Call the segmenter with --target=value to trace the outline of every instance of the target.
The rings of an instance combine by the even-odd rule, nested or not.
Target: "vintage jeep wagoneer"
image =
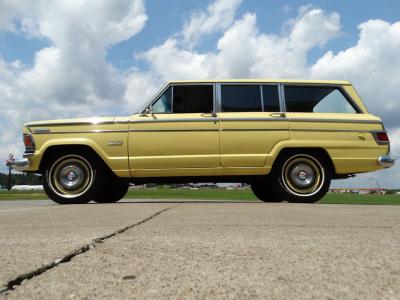
[[[48,196],[57,203],[116,202],[124,196],[130,182],[136,183],[203,182],[245,182],[250,184],[253,191],[260,200],[267,202],[289,201],[294,202],[315,202],[325,195],[332,179],[345,178],[357,173],[373,171],[392,166],[395,160],[389,156],[390,146],[387,134],[380,118],[370,114],[351,84],[345,81],[267,80],[218,80],[214,81],[171,81],[138,113],[128,117],[116,117],[46,121],[27,123],[23,130],[23,139],[26,149],[23,159],[14,161],[13,166],[16,170],[42,174],[44,188]]]

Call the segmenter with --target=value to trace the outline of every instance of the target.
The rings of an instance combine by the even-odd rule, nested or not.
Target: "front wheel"
[[[43,179],[43,186],[46,193],[50,199],[60,204],[82,204],[91,201],[99,192],[103,182],[103,176],[104,170],[99,160],[88,153],[71,153],[63,152],[52,156],[47,162],[45,167]]]
[[[274,191],[279,197],[290,202],[305,203],[313,203],[321,199],[328,191],[331,180],[331,172],[329,165],[323,157],[316,153],[310,153],[296,154],[293,153],[281,156],[276,163],[272,175],[274,182]]]

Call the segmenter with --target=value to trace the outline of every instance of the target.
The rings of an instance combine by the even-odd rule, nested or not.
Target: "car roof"
[[[168,84],[176,84],[183,83],[187,84],[192,83],[281,83],[302,84],[321,84],[344,85],[350,85],[351,83],[345,80],[315,80],[293,79],[222,79],[220,80],[173,80],[168,82]]]

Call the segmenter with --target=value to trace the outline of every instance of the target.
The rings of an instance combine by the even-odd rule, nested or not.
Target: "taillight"
[[[374,137],[376,142],[379,144],[388,144],[390,143],[389,138],[386,131],[374,131],[373,134]]]
[[[33,138],[30,134],[24,134],[23,137],[23,141],[26,149],[33,149],[35,148],[35,144]]]

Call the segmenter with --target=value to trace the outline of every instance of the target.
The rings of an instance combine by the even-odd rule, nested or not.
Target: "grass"
[[[154,188],[144,189],[130,190],[125,197],[127,199],[188,199],[215,200],[248,201],[258,201],[249,189],[239,190],[211,189],[196,189],[198,190],[184,189]],[[366,195],[329,193],[318,203],[333,204],[363,204],[386,205],[400,205],[400,195]],[[48,199],[44,192],[40,191],[0,191],[0,200],[27,200]]]

